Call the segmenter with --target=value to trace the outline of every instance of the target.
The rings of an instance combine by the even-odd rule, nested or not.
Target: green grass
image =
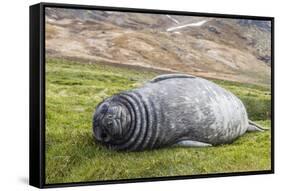
[[[264,132],[247,133],[232,144],[208,148],[169,148],[140,152],[118,152],[109,150],[95,143],[92,134],[92,117],[95,106],[105,98],[121,91],[139,86],[149,79],[159,74],[158,72],[98,64],[84,64],[60,60],[48,59],[46,66],[46,183],[57,183],[137,178],[169,176],[246,171],[266,170],[270,168],[271,155],[270,150],[270,131]],[[214,80],[219,84],[229,90],[242,99],[247,108],[250,118],[265,127],[270,129],[270,89],[254,85]]]

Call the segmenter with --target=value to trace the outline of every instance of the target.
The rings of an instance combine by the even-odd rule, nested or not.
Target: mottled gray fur
[[[188,75],[178,74],[172,74],[159,76],[147,83],[142,87],[129,91],[122,92],[107,99],[97,106],[93,121],[93,129],[96,140],[104,144],[110,148],[118,150],[138,151],[140,150],[157,148],[174,145],[177,146],[209,146],[230,143],[243,134],[248,130],[261,130],[253,123],[249,124],[246,110],[243,104],[235,95],[212,82],[201,78]]]

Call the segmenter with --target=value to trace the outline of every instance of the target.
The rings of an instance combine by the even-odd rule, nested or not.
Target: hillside
[[[103,62],[109,64],[118,64],[138,66],[164,70],[168,72],[176,72],[187,73],[210,78],[224,79],[235,81],[266,85],[270,84],[271,50],[271,44],[270,40],[271,28],[270,23],[265,21],[251,20],[226,19],[216,18],[150,14],[145,14],[121,12],[46,8],[46,52],[48,58],[61,58],[82,61],[86,61],[90,63]]]

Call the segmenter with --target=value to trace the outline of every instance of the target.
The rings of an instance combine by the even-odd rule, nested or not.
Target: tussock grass
[[[140,71],[136,69],[97,64],[85,64],[56,59],[48,59],[46,66],[46,183],[55,183],[121,179],[186,175],[199,174],[263,170],[270,169],[270,139],[270,131],[264,132],[247,133],[232,144],[208,148],[169,148],[140,152],[118,152],[109,150],[95,143],[92,134],[92,117],[95,106],[105,98],[121,91],[139,86],[159,73],[152,71]],[[270,88],[253,85],[216,80],[214,81],[229,90],[242,99],[247,108],[250,118],[265,127],[270,129]]]

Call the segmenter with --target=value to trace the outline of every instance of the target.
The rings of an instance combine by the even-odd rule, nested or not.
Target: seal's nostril
[[[105,139],[107,137],[106,133],[102,133],[101,136],[102,139]]]

